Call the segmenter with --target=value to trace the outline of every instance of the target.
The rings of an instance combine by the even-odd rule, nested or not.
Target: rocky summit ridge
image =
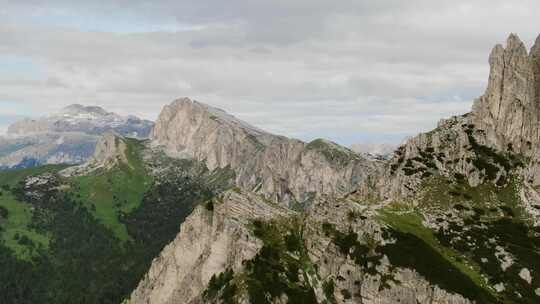
[[[306,143],[298,140],[271,134],[254,127],[220,110],[188,98],[181,98],[165,107],[157,119],[152,135],[152,140],[155,145],[163,147],[169,154],[204,161],[210,169],[230,167],[236,172],[236,182],[240,187],[264,194],[275,201],[290,203],[305,203],[312,197],[319,194],[337,196],[356,190],[361,181],[366,179],[379,168],[375,163],[348,149],[326,140],[321,139]]]
[[[472,113],[474,123],[487,132],[487,137],[490,144],[501,149],[511,148],[516,151],[528,154],[537,154],[537,147],[532,145],[539,142],[540,110],[540,40],[539,38],[529,52],[517,35],[512,34],[507,39],[506,48],[499,44],[494,47],[489,57],[490,73],[487,89],[483,96],[475,100]]]
[[[471,186],[476,186],[484,182],[492,182],[499,185],[505,184],[512,171],[519,171],[518,174],[531,189],[540,185],[538,162],[540,156],[538,148],[540,143],[539,133],[540,101],[538,75],[540,40],[539,38],[529,53],[517,35],[511,34],[508,38],[506,47],[497,44],[493,49],[489,58],[490,70],[488,85],[484,94],[475,100],[470,113],[441,120],[436,129],[413,137],[395,151],[386,174],[393,182],[389,183],[387,189],[392,188],[387,195],[392,196],[407,195],[416,191],[423,179],[436,174],[442,174],[448,177],[456,173],[464,177]]]
[[[324,304],[540,304],[540,161],[536,126],[538,114],[538,41],[529,53],[516,35],[509,36],[506,47],[496,45],[490,57],[490,79],[485,94],[475,101],[471,112],[441,120],[436,128],[408,139],[387,157],[371,157],[320,138],[308,143],[262,131],[217,108],[183,97],[164,107],[147,141],[130,138],[119,132],[105,132],[95,144],[94,153],[85,164],[69,168],[57,167],[21,172],[0,172],[3,183],[0,198],[0,267],[0,277],[9,278],[10,285],[0,284],[0,302],[9,296],[31,303],[66,303],[78,298],[90,303],[167,304],[283,304],[287,303]],[[72,118],[108,116],[99,109],[73,106],[60,115]],[[18,207],[27,211],[22,225]],[[27,263],[20,252],[33,255]]]
[[[129,166],[127,154],[127,145],[125,141],[125,138],[120,135],[113,132],[108,132],[101,136],[97,142],[95,148],[93,155],[84,163],[78,166],[71,166],[61,171],[61,175],[68,177],[73,176],[78,176],[87,175],[97,170],[109,170],[119,165]]]
[[[152,135],[153,147],[160,147],[175,157],[194,158],[207,164],[209,168],[229,168],[235,171],[238,189],[229,191],[198,208],[182,226],[176,239],[154,260],[150,270],[133,293],[128,303],[501,303],[537,303],[540,298],[540,265],[528,258],[536,251],[540,221],[540,183],[538,122],[540,114],[539,38],[529,53],[516,35],[511,34],[505,47],[497,44],[490,56],[490,76],[486,93],[475,101],[471,112],[440,121],[436,129],[410,138],[396,150],[388,160],[372,160],[326,140],[318,140],[308,143],[269,134],[233,119],[204,104],[185,98],[176,101],[163,109]],[[293,202],[307,202],[301,209],[290,210]],[[521,249],[512,245],[514,241],[520,243]]]

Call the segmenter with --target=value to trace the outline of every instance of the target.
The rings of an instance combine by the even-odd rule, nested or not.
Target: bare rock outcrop
[[[490,71],[488,84],[484,95],[475,100],[470,113],[441,121],[435,130],[420,134],[410,139],[396,151],[388,166],[385,179],[390,181],[384,187],[384,196],[393,198],[410,196],[416,193],[424,179],[437,173],[448,178],[465,178],[472,187],[485,182],[493,182],[500,186],[506,183],[509,176],[514,173],[522,177],[525,182],[535,187],[540,185],[539,155],[540,133],[540,36],[529,53],[517,35],[512,34],[508,37],[506,47],[499,44],[494,47],[489,57]]]
[[[236,172],[236,182],[240,187],[262,193],[276,201],[295,202],[303,202],[317,194],[337,196],[356,190],[359,185],[365,185],[371,174],[380,169],[380,164],[366,159],[354,152],[331,142],[323,140],[316,140],[308,144],[298,140],[270,134],[239,120],[223,111],[187,98],[182,98],[165,107],[157,120],[152,136],[154,144],[164,146],[168,153],[180,157],[189,157],[205,162],[210,169],[229,167]],[[368,191],[367,185],[363,190]]]
[[[61,171],[61,174],[65,176],[78,175],[83,175],[99,169],[108,170],[122,164],[129,165],[127,157],[127,146],[123,137],[113,132],[109,132],[102,136],[97,142],[93,156],[88,161],[81,165],[70,167]]]
[[[270,219],[281,216],[285,216],[292,211],[275,206],[268,205],[260,196],[248,193],[240,193],[232,190],[224,194],[222,198],[207,202],[205,206],[198,206],[181,226],[181,230],[173,242],[166,246],[160,255],[153,262],[149,271],[132,295],[128,303],[133,304],[165,304],[188,303],[202,303],[202,295],[212,276],[230,269],[237,272],[243,268],[243,261],[253,258],[262,246],[262,242],[254,237],[248,226],[251,220],[257,218]]]
[[[539,142],[540,111],[539,86],[540,79],[539,74],[540,59],[538,55],[539,51],[539,39],[529,54],[524,44],[517,35],[513,34],[508,37],[506,48],[499,44],[494,47],[489,57],[490,73],[488,85],[485,93],[473,103],[473,121],[480,129],[485,130],[490,144],[504,150],[509,148],[524,153],[530,154],[533,145]]]
[[[202,298],[211,276],[229,269],[234,270],[236,283],[241,287],[236,297],[239,303],[249,303],[250,299],[245,296],[245,263],[257,256],[265,241],[254,236],[251,224],[255,219],[301,218],[304,249],[285,253],[288,258],[299,259],[305,267],[299,280],[311,289],[318,304],[331,298],[337,303],[430,303],[469,304],[476,295],[462,296],[456,286],[441,287],[428,271],[421,272],[417,263],[398,263],[402,255],[399,236],[389,223],[381,219],[390,203],[397,202],[396,207],[408,206],[409,198],[414,205],[422,195],[424,182],[432,178],[440,178],[443,182],[441,195],[446,195],[451,185],[458,184],[463,189],[487,184],[496,190],[512,185],[520,197],[509,203],[522,204],[538,225],[538,211],[534,208],[540,199],[537,187],[540,183],[540,163],[537,150],[540,140],[538,130],[540,119],[540,37],[529,54],[517,35],[510,35],[506,48],[499,45],[494,48],[490,57],[490,79],[485,94],[475,101],[472,112],[440,121],[436,129],[413,137],[395,151],[389,161],[371,161],[330,141],[318,140],[309,143],[270,134],[249,125],[220,110],[186,98],[178,100],[165,107],[158,120],[152,136],[154,145],[163,147],[170,154],[204,161],[210,169],[229,167],[236,172],[236,183],[244,190],[227,192],[222,201],[214,203],[211,208],[200,206],[182,226],[180,234],[153,263],[149,272],[131,297],[130,303],[172,304],[177,303],[222,303]],[[274,202],[304,201],[311,198],[311,204],[301,215]],[[499,292],[496,285],[484,287],[488,298]],[[287,295],[271,298],[271,303],[288,303]],[[414,223],[421,229],[427,229],[424,223]],[[491,300],[479,300],[478,304],[496,302]],[[391,244],[398,244],[393,252],[388,249]],[[443,254],[435,249],[434,256]],[[469,199],[460,192],[464,201]]]
[[[204,294],[212,277],[231,269],[235,275],[235,279],[242,288],[238,289],[235,298],[235,303],[254,303],[245,287],[246,266],[263,247],[263,242],[254,235],[252,225],[254,220],[286,222],[292,218],[298,218],[299,214],[266,201],[261,196],[244,191],[229,191],[220,199],[213,200],[211,207],[199,206],[181,226],[181,231],[173,242],[169,244],[153,262],[150,270],[126,303],[138,304],[222,303],[216,298],[205,298]],[[430,303],[469,304],[471,301],[457,294],[446,291],[431,283],[413,269],[394,267],[387,258],[383,257],[377,271],[369,271],[339,250],[331,238],[320,231],[321,223],[328,223],[344,231],[353,231],[362,236],[368,236],[380,245],[388,241],[383,238],[383,227],[375,218],[377,214],[376,207],[361,206],[350,202],[336,206],[319,200],[317,206],[303,218],[305,231],[303,236],[310,260],[303,263],[316,265],[312,273],[306,274],[314,291],[317,303],[326,303],[328,297],[335,299],[336,303],[362,303],[366,304],[389,303]],[[353,210],[369,217],[352,225],[342,220]],[[335,284],[332,292],[324,291],[324,282],[331,282]],[[271,299],[271,303],[288,303],[286,297]],[[387,284],[384,278],[391,277],[398,283]],[[290,258],[298,258],[293,253]],[[342,290],[350,291],[349,295]]]

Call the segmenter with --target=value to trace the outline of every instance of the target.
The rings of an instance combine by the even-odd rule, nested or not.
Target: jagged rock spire
[[[535,82],[535,96],[536,102],[540,103],[540,34],[536,39],[535,43],[531,49],[530,54],[531,59],[533,63],[533,67]]]
[[[485,94],[476,100],[473,106],[474,121],[479,127],[487,132],[489,141],[494,145],[504,149],[511,147],[517,151],[526,152],[531,149],[533,143],[538,143],[538,128],[540,120],[540,108],[537,94],[538,88],[537,81],[539,77],[535,77],[535,71],[538,72],[538,44],[533,47],[534,51],[529,55],[525,46],[516,34],[512,34],[507,39],[506,48],[499,44],[494,47],[489,58],[490,68],[490,73],[488,85]]]

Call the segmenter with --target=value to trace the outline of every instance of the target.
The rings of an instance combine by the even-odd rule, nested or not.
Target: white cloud
[[[488,73],[487,57],[493,44],[504,41],[509,32],[517,32],[530,45],[540,27],[540,21],[535,14],[540,8],[538,1],[454,1],[342,1],[304,0],[254,1],[242,0],[220,1],[96,1],[90,2],[33,0],[29,2],[0,1],[0,58],[24,58],[25,68],[31,63],[39,72],[39,76],[0,71],[0,100],[25,105],[15,113],[37,115],[75,102],[100,105],[123,114],[131,113],[154,120],[163,105],[180,96],[189,96],[225,109],[254,124],[274,132],[307,139],[323,136],[345,143],[363,139],[390,138],[394,140],[433,127],[441,117],[467,112],[474,98],[483,92]]]

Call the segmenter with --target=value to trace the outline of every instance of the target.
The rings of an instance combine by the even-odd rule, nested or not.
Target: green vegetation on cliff
[[[291,303],[317,303],[315,295],[309,277],[316,275],[314,268],[307,254],[303,237],[303,224],[301,219],[294,218],[289,221],[275,221],[267,222],[259,220],[254,221],[253,228],[255,236],[263,241],[263,246],[258,254],[246,264],[247,274],[246,283],[250,301],[257,304],[270,304],[272,299],[279,299],[284,293]]]
[[[205,202],[231,185],[232,174],[226,169],[211,172],[202,164],[194,161],[162,159],[162,163],[171,165],[157,175],[151,175],[142,158],[143,143],[135,140],[126,140],[128,161],[108,170],[97,170],[86,176],[65,178],[55,174],[61,167],[42,167],[30,170],[0,172],[0,185],[4,185],[0,199],[2,210],[0,221],[0,281],[9,283],[0,285],[0,303],[72,303],[74,298],[79,303],[119,303],[131,293],[148,269],[152,260],[178,233],[181,224],[197,204]],[[24,183],[26,176],[44,174],[37,183]]]
[[[124,213],[128,213],[140,206],[144,195],[148,190],[151,185],[152,178],[146,171],[142,158],[142,145],[133,139],[125,139],[127,148],[126,153],[128,163],[120,162],[119,165],[109,170],[100,170],[87,175],[76,177],[72,183],[72,190],[74,195],[78,197],[85,207],[89,209],[108,229],[112,230],[121,241],[127,241],[130,237],[124,224],[120,222],[119,214]]]

